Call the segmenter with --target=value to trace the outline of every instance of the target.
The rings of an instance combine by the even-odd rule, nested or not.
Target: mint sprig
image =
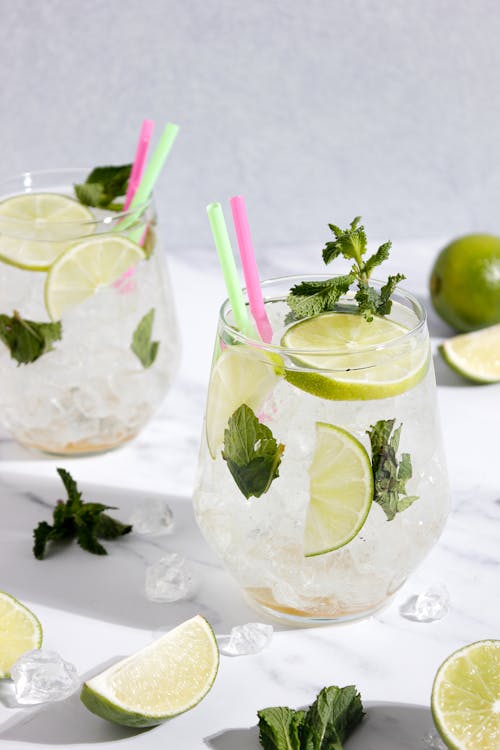
[[[389,258],[391,242],[384,243],[369,257],[365,258],[367,250],[367,240],[365,230],[361,223],[361,217],[356,217],[345,230],[333,224],[328,225],[335,239],[326,243],[322,253],[323,259],[326,265],[341,257],[354,261],[350,273],[324,281],[310,282],[302,282],[291,289],[287,302],[292,312],[285,322],[334,310],[339,299],[354,283],[358,286],[355,296],[359,311],[367,321],[371,321],[374,315],[386,315],[390,313],[392,304],[391,296],[399,282],[405,278],[401,273],[388,277],[386,284],[379,290],[369,284],[369,279],[374,269]]]
[[[11,358],[15,359],[20,364],[28,364],[34,362],[44,354],[52,350],[54,342],[62,338],[62,326],[60,322],[42,323],[22,318],[18,311],[14,311],[12,316],[0,314],[0,338],[10,351]]]
[[[415,496],[408,495],[406,491],[406,484],[412,476],[412,466],[410,454],[403,452],[398,460],[397,453],[399,447],[402,424],[394,431],[395,419],[377,421],[367,432],[371,442],[372,458],[372,466],[374,481],[374,501],[380,505],[386,514],[388,521],[393,520],[397,513],[405,510],[419,498]]]
[[[155,309],[151,308],[141,319],[133,333],[131,347],[132,352],[137,356],[144,368],[149,368],[155,361],[158,352],[160,341],[152,341],[152,330],[154,321]]]
[[[94,168],[88,176],[85,183],[75,184],[74,188],[76,196],[81,203],[85,205],[111,210],[119,211],[123,210],[123,205],[114,203],[115,199],[126,194],[127,187],[132,165],[128,164],[119,166],[106,166]]]
[[[33,531],[34,541],[33,553],[37,559],[42,560],[45,556],[48,543],[54,541],[70,541],[75,539],[82,549],[91,553],[99,555],[106,555],[107,551],[99,541],[99,537],[109,541],[132,531],[132,526],[124,524],[103,512],[114,508],[100,503],[84,502],[74,479],[66,470],[58,467],[57,471],[64,485],[67,496],[66,501],[59,500],[54,508],[52,525],[43,520]]]
[[[228,421],[228,425],[224,433],[224,447],[222,455],[239,489],[247,499],[253,496],[258,497],[267,492],[273,480],[279,476],[278,469],[285,446],[277,443],[270,429],[259,421],[250,407],[243,403],[232,415]]]
[[[259,739],[264,750],[342,750],[345,741],[362,720],[364,712],[360,694],[354,686],[339,687],[331,686],[322,689],[313,704],[306,710],[296,710],[285,707],[272,707],[258,711],[259,725]]]

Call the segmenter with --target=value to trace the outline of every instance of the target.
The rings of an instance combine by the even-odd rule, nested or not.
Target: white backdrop
[[[240,192],[245,194],[257,246],[323,242],[326,222],[344,223],[360,212],[370,235],[383,238],[451,237],[471,230],[500,231],[500,6],[496,0],[210,0],[0,0],[0,60],[2,69],[1,172],[7,176],[27,169],[126,162],[132,157],[142,117],[152,117],[160,125],[169,120],[181,124],[181,132],[157,189],[164,235],[172,249],[210,244],[205,204]]]

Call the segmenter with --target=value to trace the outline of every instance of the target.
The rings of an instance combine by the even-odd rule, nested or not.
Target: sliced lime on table
[[[0,592],[0,678],[6,678],[10,676],[10,669],[20,656],[30,650],[40,648],[42,643],[42,628],[38,619],[28,608],[6,592]]]
[[[500,640],[485,640],[468,645],[452,654],[440,667],[435,678],[432,691],[431,705],[434,721],[446,745],[453,750],[498,750],[500,746]]]
[[[330,424],[319,422],[316,426],[316,446],[310,469],[310,499],[307,511],[304,540],[304,552],[307,557],[324,554],[344,546],[358,534],[366,520],[373,500],[374,489],[371,463],[366,450],[356,438],[344,429]]]
[[[0,260],[22,269],[31,270],[47,270],[54,261],[79,234],[92,234],[95,230],[95,218],[89,209],[72,198],[60,194],[44,193],[27,193],[8,198],[0,202]]]
[[[386,318],[376,317],[369,323],[360,314],[332,312],[319,315],[296,323],[287,330],[282,338],[281,345],[295,351],[292,356],[299,367],[315,370],[338,371],[335,375],[287,369],[285,376],[288,381],[297,387],[322,398],[336,400],[361,400],[385,398],[399,394],[413,387],[424,377],[428,366],[429,354],[428,344],[408,335],[408,329]],[[393,341],[395,346],[382,348]]]
[[[56,261],[48,273],[45,286],[45,305],[52,320],[58,320],[66,310],[82,302],[96,292],[99,288],[108,286],[118,279],[122,274],[145,257],[142,247],[119,234],[104,234],[94,236],[71,245]]]
[[[101,717],[119,724],[136,727],[154,726],[192,708],[199,703],[212,687],[218,670],[219,652],[215,636],[211,627],[202,616],[194,616],[135,654],[120,661],[100,674],[83,684],[81,699],[88,709]]]
[[[223,350],[213,368],[208,394],[206,416],[206,431],[208,447],[211,455],[215,459],[218,450],[223,444],[224,434],[229,418],[240,405],[246,404],[256,413],[265,399],[270,393],[280,379],[280,361],[278,357],[274,359],[262,352],[243,345],[237,345]]]
[[[500,323],[472,333],[458,335],[444,342],[439,348],[443,357],[450,367],[464,377],[474,382],[483,383],[489,383],[500,382]]]

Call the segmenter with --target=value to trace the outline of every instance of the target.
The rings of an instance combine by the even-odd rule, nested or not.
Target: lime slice
[[[205,619],[198,615],[184,622],[132,656],[126,658],[84,683],[81,699],[88,709],[101,717],[122,725],[138,727],[154,726],[192,708],[199,703],[212,687],[218,670],[219,652],[215,636],[211,627]]]
[[[471,333],[456,336],[444,342],[439,348],[443,357],[450,367],[469,380],[480,383],[489,383],[500,382],[500,324]]]
[[[145,257],[144,253],[140,246],[119,234],[104,234],[94,236],[71,245],[56,261],[48,273],[45,286],[45,305],[52,320],[58,320],[66,310],[82,302],[93,294],[101,287],[108,286],[118,279],[122,274]]]
[[[20,656],[30,650],[40,648],[42,643],[42,628],[38,619],[29,609],[7,593],[0,591],[0,678],[10,677],[10,669]]]
[[[239,406],[244,403],[256,412],[281,378],[281,360],[278,356],[255,350],[242,344],[225,348],[214,364],[208,393],[206,415],[206,433],[208,446],[211,456],[215,458],[218,450],[223,444],[224,434],[229,418]]]
[[[285,375],[286,379],[295,386],[322,398],[334,400],[363,400],[384,398],[399,394],[415,386],[424,376],[427,370],[429,358],[429,345],[427,340],[421,341],[415,336],[406,336],[408,329],[386,318],[376,317],[369,323],[360,314],[331,312],[319,315],[296,323],[287,330],[281,341],[282,346],[295,350],[306,350],[303,355],[298,351],[291,356],[299,366],[317,370],[338,371],[334,378],[317,372],[287,369]],[[377,348],[394,341],[393,346]]]
[[[20,268],[30,270],[47,270],[55,260],[75,238],[82,234],[89,234],[95,232],[95,218],[89,209],[75,200],[67,196],[49,193],[27,193],[8,198],[0,202],[0,232],[2,236],[0,243],[0,260]]]
[[[500,746],[500,640],[485,640],[468,645],[452,654],[440,667],[435,678],[432,691],[431,706],[433,717],[437,728],[447,746],[455,750],[497,750]]]
[[[306,557],[324,554],[344,546],[356,536],[364,524],[372,504],[374,489],[371,463],[366,450],[356,438],[344,429],[330,424],[320,422],[316,424],[316,448],[309,471],[310,475],[310,499],[307,511],[304,540],[304,551]]]

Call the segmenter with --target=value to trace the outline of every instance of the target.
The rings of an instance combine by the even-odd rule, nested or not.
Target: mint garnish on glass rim
[[[369,284],[369,279],[374,269],[389,257],[391,242],[389,241],[381,245],[375,253],[365,259],[367,248],[367,240],[364,228],[360,223],[362,217],[356,217],[345,231],[333,224],[328,224],[335,237],[333,241],[327,242],[322,254],[326,265],[341,256],[354,261],[350,272],[324,281],[305,281],[293,286],[287,299],[291,312],[287,318],[287,322],[333,310],[341,296],[345,294],[354,283],[358,286],[355,296],[359,311],[367,321],[371,321],[374,315],[386,315],[390,313],[392,304],[391,296],[399,282],[406,277],[401,274],[389,276],[386,283],[379,290]]]
[[[80,202],[85,205],[111,210],[118,211],[123,210],[123,204],[118,204],[114,203],[115,199],[126,194],[128,182],[132,168],[131,164],[117,166],[106,166],[94,168],[88,176],[84,183],[74,185],[75,194]]]

